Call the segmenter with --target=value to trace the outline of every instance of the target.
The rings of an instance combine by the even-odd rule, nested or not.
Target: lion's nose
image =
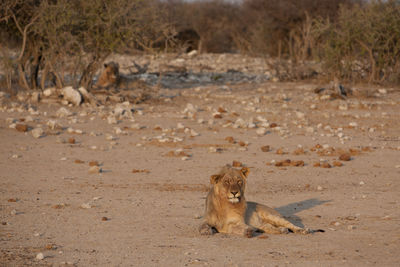
[[[237,191],[233,192],[231,192],[233,196],[237,196],[235,195],[239,192]]]

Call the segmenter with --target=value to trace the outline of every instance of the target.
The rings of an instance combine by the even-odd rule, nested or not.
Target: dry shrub
[[[15,61],[18,70],[19,84],[26,89],[39,88],[39,73],[42,73],[40,84],[42,88],[52,79],[59,88],[67,83],[78,85],[74,83],[90,88],[94,75],[101,63],[110,53],[118,51],[151,50],[157,40],[171,34],[170,27],[163,18],[159,2],[155,0],[84,0],[75,1],[63,0],[54,1],[20,0],[6,0],[0,4],[0,33],[16,40],[18,52]],[[8,46],[7,42],[2,40],[1,45]]]
[[[314,36],[318,41],[318,49],[315,50],[316,54],[324,63],[326,72],[334,76],[355,80],[366,80],[370,82],[381,82],[400,83],[400,5],[399,1],[390,0],[392,1],[374,1],[361,5],[356,5],[351,8],[341,6],[339,12],[337,22],[332,22],[328,19],[321,19],[316,22],[314,29]]]

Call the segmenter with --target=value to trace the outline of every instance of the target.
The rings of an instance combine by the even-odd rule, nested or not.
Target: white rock
[[[42,128],[39,127],[34,129],[31,132],[32,136],[35,138],[39,138],[44,136],[44,132]]]
[[[190,135],[193,137],[201,135],[195,131],[196,130],[191,129],[190,131]]]
[[[47,97],[51,96],[54,92],[55,91],[54,88],[48,88],[44,90],[43,93],[44,96]]]
[[[80,92],[72,87],[73,86],[69,86],[61,89],[61,93],[63,96],[63,98],[74,105],[78,106],[81,104],[82,100],[82,96]]]
[[[118,122],[115,116],[108,116],[107,119],[108,124],[117,124]]]
[[[358,126],[357,122],[350,122],[349,125],[351,127],[357,127]]]
[[[43,260],[45,258],[43,254],[44,253],[39,253],[36,255],[36,259],[39,260]]]
[[[323,189],[323,187],[321,186],[317,186],[317,190],[320,191],[324,190]]]
[[[65,107],[61,107],[56,113],[56,116],[61,118],[63,117],[67,117],[72,115],[72,112],[71,112],[67,109]]]
[[[257,135],[261,136],[265,135],[268,131],[266,128],[262,127],[263,128],[258,128],[256,131]]]
[[[81,208],[86,209],[90,209],[92,206],[91,207],[90,203],[83,203],[81,206]]]

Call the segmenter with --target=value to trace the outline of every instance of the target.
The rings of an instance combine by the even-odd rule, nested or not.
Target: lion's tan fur
[[[100,75],[96,84],[97,89],[98,88],[106,88],[118,85],[120,81],[119,70],[119,64],[114,62],[104,63],[104,69],[102,73]]]
[[[296,233],[308,233],[312,231],[308,229],[304,229],[294,225],[285,219],[275,210],[267,206],[253,202],[246,202],[245,195],[244,196],[246,183],[249,172],[248,168],[237,169],[229,167],[224,167],[218,174],[210,176],[211,187],[206,200],[205,222],[201,226],[199,231],[203,234],[211,234],[214,229],[221,233],[244,235],[244,236],[251,237],[254,231],[259,231],[267,233],[286,233],[290,230]],[[237,192],[234,196],[232,192]]]

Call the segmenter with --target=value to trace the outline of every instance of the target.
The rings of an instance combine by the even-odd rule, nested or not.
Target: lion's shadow
[[[301,217],[296,216],[295,214],[304,210],[310,209],[314,207],[332,201],[330,200],[320,200],[315,198],[311,198],[311,199],[304,200],[299,202],[292,203],[287,205],[275,208],[276,212],[277,211],[289,221],[295,225],[304,228],[304,226],[300,218]]]

